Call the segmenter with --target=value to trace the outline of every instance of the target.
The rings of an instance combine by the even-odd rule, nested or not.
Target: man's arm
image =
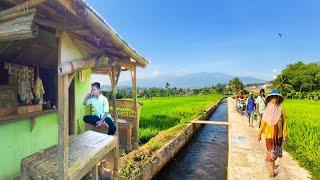
[[[102,122],[103,121],[108,117],[109,113],[107,112],[105,112],[103,116],[101,118]]]
[[[88,93],[86,97],[84,98],[83,105],[88,105],[88,100],[90,99],[91,93]]]

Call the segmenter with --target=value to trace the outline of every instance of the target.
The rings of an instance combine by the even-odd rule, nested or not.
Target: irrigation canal
[[[227,179],[227,170],[228,148],[228,127],[219,125],[203,125],[201,128],[188,143],[168,165],[162,169],[160,173],[153,178],[154,180],[163,179],[169,180],[194,179]],[[228,121],[228,103],[226,99],[224,99],[213,113],[209,120],[212,121]]]

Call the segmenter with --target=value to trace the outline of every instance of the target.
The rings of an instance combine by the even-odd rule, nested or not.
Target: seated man
[[[100,83],[96,82],[92,84],[91,91],[85,98],[83,104],[86,105],[92,105],[92,106],[94,110],[94,115],[87,115],[83,118],[86,123],[89,123],[95,126],[109,125],[108,126],[109,128],[108,135],[114,135],[116,130],[116,127],[112,120],[111,116],[109,113],[109,106],[107,98],[101,94],[100,87]]]

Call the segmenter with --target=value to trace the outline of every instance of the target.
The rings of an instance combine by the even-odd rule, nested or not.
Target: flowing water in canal
[[[164,168],[161,171],[154,179],[157,180],[162,180],[201,179],[227,179],[227,167],[228,145],[228,130],[226,126],[214,125],[205,125],[199,129],[199,130],[192,138],[187,144],[169,164]],[[227,100],[225,99],[220,104],[212,115],[209,120],[214,121],[227,121],[228,117],[227,118],[228,113],[227,106]]]

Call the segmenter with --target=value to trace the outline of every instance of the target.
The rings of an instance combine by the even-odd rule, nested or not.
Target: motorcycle
[[[236,104],[236,108],[238,112],[242,115],[243,115],[243,113],[245,110],[245,99],[240,99],[239,97]]]

